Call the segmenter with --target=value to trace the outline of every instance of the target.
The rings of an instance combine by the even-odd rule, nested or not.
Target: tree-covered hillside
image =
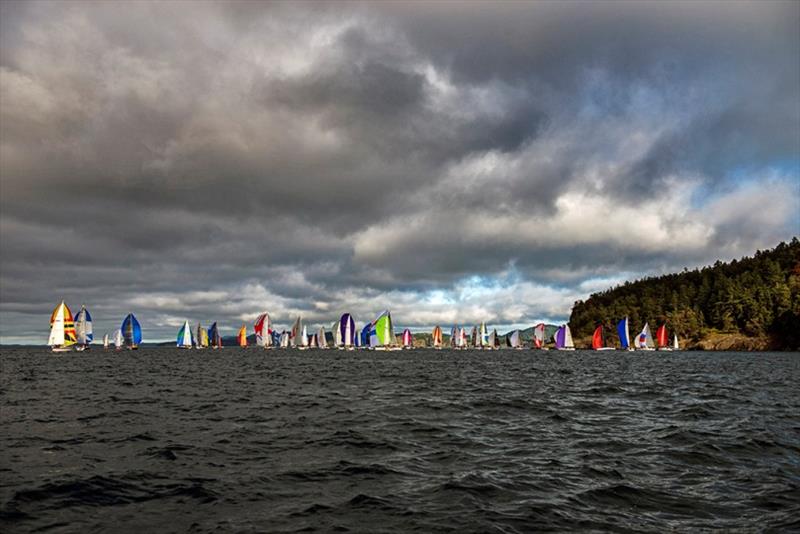
[[[669,333],[676,332],[685,346],[709,346],[703,343],[712,338],[719,339],[722,334],[736,335],[740,341],[736,348],[800,349],[800,242],[796,236],[790,243],[781,243],[772,250],[756,252],[754,256],[680,273],[642,279],[592,295],[588,300],[575,302],[569,323],[576,340],[590,336],[597,324],[605,324],[610,335],[616,322],[627,315],[630,321],[631,335],[635,335],[647,320],[654,332],[657,324],[666,322]],[[744,338],[758,340],[755,344],[740,343]],[[617,336],[607,335],[609,341]]]

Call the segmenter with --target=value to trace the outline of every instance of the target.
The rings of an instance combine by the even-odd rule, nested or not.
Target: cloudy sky
[[[800,2],[525,3],[400,3],[24,2],[3,1],[0,10],[0,342],[46,342],[49,314],[63,297],[75,312],[84,302],[94,315],[96,333],[113,330],[129,310],[141,319],[146,340],[171,339],[181,321],[219,321],[227,335],[266,309],[280,326],[301,313],[310,324],[329,324],[347,310],[361,323],[388,307],[401,328],[486,321],[501,328],[567,319],[573,301],[624,280],[747,255],[800,233]]]

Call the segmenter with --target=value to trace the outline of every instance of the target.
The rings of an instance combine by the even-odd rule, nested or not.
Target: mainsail
[[[73,318],[71,312],[63,300],[54,310],[51,315],[50,322],[51,329],[49,337],[48,344],[55,350],[65,350],[76,343],[76,335]]]
[[[120,350],[123,344],[123,335],[121,330],[117,329],[114,333],[114,343],[116,350]]]
[[[93,340],[92,318],[88,310],[82,305],[81,310],[76,314],[74,322],[77,344],[82,345],[85,347],[89,345]]]
[[[176,346],[180,348],[185,348],[187,349],[192,348],[193,342],[191,330],[188,320],[182,326],[179,330],[177,337]]]
[[[108,333],[105,333],[103,339],[103,347],[106,349],[110,348],[109,347],[109,337]]]
[[[124,344],[130,349],[136,349],[142,340],[142,334],[140,325],[138,321],[132,313],[129,313],[125,318],[120,329],[124,339]]]

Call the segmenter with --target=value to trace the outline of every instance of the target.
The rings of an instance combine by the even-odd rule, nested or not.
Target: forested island
[[[628,315],[633,336],[648,321],[651,327],[666,322],[670,334],[677,333],[683,348],[718,350],[800,350],[800,241],[795,237],[788,243],[782,242],[771,250],[757,251],[755,255],[726,263],[718,261],[712,266],[633,281],[592,295],[585,301],[576,301],[569,321],[578,347],[587,346],[589,338],[598,324],[606,325],[608,344],[614,341],[614,323]]]

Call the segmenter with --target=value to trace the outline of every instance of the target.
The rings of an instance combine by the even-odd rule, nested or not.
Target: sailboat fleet
[[[297,317],[289,331],[276,332],[267,311],[258,315],[253,325],[254,347],[266,349],[278,348],[355,350],[360,349],[387,351],[414,349],[415,343],[412,332],[407,327],[397,339],[390,311],[385,310],[359,330],[352,315],[346,312],[331,327],[330,343],[324,325],[311,335],[301,316]],[[533,327],[532,340],[527,348],[520,329],[507,334],[503,343],[496,330],[489,331],[485,323],[473,326],[469,335],[466,328],[456,325],[450,329],[449,348],[459,350],[496,350],[501,348],[550,350],[546,346],[545,323],[540,323]],[[74,317],[69,308],[62,300],[51,313],[48,343],[53,352],[81,351],[89,349],[93,340],[92,316],[84,305]],[[628,318],[624,317],[616,326],[620,350],[661,351],[680,350],[676,333],[670,342],[665,323],[658,326],[654,340],[647,322],[636,338],[631,339]],[[194,330],[187,319],[178,330],[175,346],[182,349],[221,349],[224,344],[216,321],[206,330],[199,322]],[[115,350],[136,350],[142,342],[142,328],[135,316],[130,312],[123,320],[121,326],[110,335],[106,333],[103,337],[103,349],[110,350],[113,344]],[[555,351],[574,351],[575,347],[569,325],[565,324],[557,328],[552,338]],[[598,325],[592,336],[592,349],[599,351],[619,350],[607,344],[603,325]],[[432,331],[431,347],[440,350],[445,346],[441,327],[437,324]],[[245,348],[249,346],[246,323],[241,325],[236,338],[238,347]]]

